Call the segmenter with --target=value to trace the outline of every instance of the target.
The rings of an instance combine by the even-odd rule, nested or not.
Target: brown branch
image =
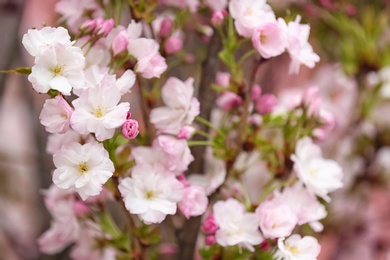
[[[218,53],[221,48],[221,40],[218,34],[214,34],[209,45],[207,59],[202,64],[202,76],[198,93],[198,99],[202,101],[200,109],[200,117],[209,120],[212,108],[214,107],[216,96],[216,92],[210,88],[211,84],[215,81],[215,76],[219,69],[219,64]],[[194,217],[196,218],[191,218],[183,225],[183,229],[179,232],[178,237],[179,248],[180,250],[176,259],[193,259],[195,249],[195,245],[200,226],[201,217]],[[189,172],[193,172],[202,173],[203,171],[204,162],[205,146],[196,146],[192,148],[192,153],[195,159],[189,167]],[[208,132],[207,126],[204,125],[200,125],[200,130]],[[195,140],[205,140],[205,137],[197,135]]]

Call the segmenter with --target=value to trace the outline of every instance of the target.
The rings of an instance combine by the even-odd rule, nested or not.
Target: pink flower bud
[[[256,104],[256,110],[262,115],[267,114],[272,112],[276,106],[278,102],[278,100],[276,96],[272,94],[265,94],[259,98]]]
[[[96,26],[96,20],[94,19],[90,19],[86,21],[80,26],[79,30],[82,31],[87,32],[91,32],[95,30]]]
[[[170,36],[166,41],[164,46],[166,53],[171,55],[176,53],[180,51],[181,50],[183,46],[183,42],[181,38],[174,36]]]
[[[161,24],[159,35],[161,38],[165,38],[169,36],[172,33],[173,23],[172,19],[168,18],[164,18],[164,19]]]
[[[349,4],[345,7],[345,11],[347,15],[351,16],[355,16],[357,13],[357,11],[356,6],[352,5],[353,4]]]
[[[251,99],[254,101],[258,99],[261,95],[262,90],[261,89],[260,85],[256,84],[253,87],[251,95]]]
[[[216,237],[214,235],[210,235],[206,237],[206,245],[211,246],[215,244],[216,242]]]
[[[177,179],[185,186],[183,187],[188,187],[190,185],[186,178],[184,174],[179,174],[181,175],[177,176]]]
[[[97,35],[100,35],[105,37],[110,33],[113,28],[115,23],[114,19],[111,18],[107,20],[104,20],[100,26],[97,26]]]
[[[138,129],[139,125],[137,121],[133,119],[127,119],[123,125],[122,128],[122,133],[125,138],[130,139],[134,139],[139,134],[139,130]]]
[[[190,139],[193,134],[194,134],[195,130],[195,128],[191,126],[183,126],[185,127],[181,128],[177,136],[178,139],[186,139],[186,140]]]
[[[73,205],[73,209],[76,215],[81,217],[82,216],[83,216],[88,213],[89,213],[89,209],[87,205],[84,202],[80,201],[75,201]]]
[[[213,214],[209,214],[205,220],[202,224],[201,229],[203,233],[210,235],[210,234],[214,234],[219,228],[219,227],[215,219]]]
[[[216,84],[221,86],[225,86],[225,87],[229,86],[230,82],[230,80],[231,74],[227,72],[217,72],[216,77]]]
[[[195,60],[195,56],[192,54],[189,53],[185,55],[187,56],[185,57],[187,62],[189,63],[193,63]]]
[[[242,98],[235,93],[230,91],[224,91],[221,96],[218,97],[216,101],[217,105],[223,109],[223,110],[228,111],[232,109],[234,107],[240,106],[242,103]]]
[[[212,13],[211,22],[212,23],[214,27],[219,26],[221,25],[224,19],[227,15],[227,11],[225,10],[220,10],[222,11],[217,11]]]
[[[114,56],[121,52],[126,50],[129,41],[128,40],[128,36],[126,31],[124,30],[123,30],[113,39],[112,48]]]

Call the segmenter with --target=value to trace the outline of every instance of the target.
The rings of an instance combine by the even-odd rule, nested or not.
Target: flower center
[[[53,67],[50,69],[54,77],[58,76],[62,76],[63,74],[63,67],[59,65],[58,65],[54,67]]]
[[[146,199],[150,200],[154,198],[155,196],[155,192],[152,190],[150,190],[146,192],[145,195]]]
[[[286,246],[289,252],[290,251],[293,255],[297,255],[299,254],[299,250],[296,246],[292,246],[286,245]]]
[[[93,111],[94,116],[98,118],[100,118],[104,116],[105,114],[105,110],[103,108],[99,107]]]
[[[79,174],[81,175],[85,174],[88,170],[89,169],[87,163],[85,162],[81,162],[77,165],[78,171],[79,169]]]

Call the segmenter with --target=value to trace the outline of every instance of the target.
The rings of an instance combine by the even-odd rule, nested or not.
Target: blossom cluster
[[[291,61],[287,74],[299,73],[301,64],[312,69],[319,60],[309,41],[310,25],[301,23],[300,15],[288,22],[282,17],[277,18],[271,6],[264,0],[198,1],[163,0],[147,4],[142,1],[86,1],[60,0],[55,8],[70,31],[62,27],[47,27],[29,30],[23,37],[23,46],[35,59],[28,78],[36,92],[49,94],[38,119],[49,134],[47,150],[52,155],[55,168],[52,174],[53,184],[44,194],[45,203],[53,218],[52,226],[38,240],[42,253],[55,254],[74,243],[70,254],[73,259],[104,259],[127,258],[148,259],[155,253],[164,254],[158,245],[171,243],[179,251],[180,238],[176,234],[185,234],[189,218],[201,216],[201,224],[192,236],[196,239],[200,257],[211,259],[225,256],[232,259],[242,254],[282,259],[317,259],[321,247],[313,234],[324,230],[321,222],[328,214],[325,204],[331,202],[330,193],[343,187],[343,169],[336,161],[324,157],[318,143],[329,137],[337,118],[327,109],[317,85],[287,99],[268,91],[256,81],[257,70],[266,62],[287,52]],[[212,74],[216,82],[204,87],[203,75],[176,73],[187,66],[195,68],[201,59],[191,49],[191,37],[198,37],[199,43],[209,43],[211,38],[220,37],[222,41],[218,56],[224,64],[224,71]],[[119,205],[126,227],[113,219],[114,213],[106,206],[111,203]],[[218,92],[213,105],[202,100],[200,91]],[[253,73],[249,76],[243,69],[253,57]],[[193,146],[206,146],[201,156],[193,150]],[[309,226],[312,231],[304,232],[303,225]],[[239,51],[248,51],[238,60]],[[201,72],[208,76],[210,67]],[[124,99],[132,99],[131,113],[129,103]]]

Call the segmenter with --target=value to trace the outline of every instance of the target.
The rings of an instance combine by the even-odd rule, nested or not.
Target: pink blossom
[[[290,55],[291,61],[289,72],[297,74],[299,71],[301,63],[309,68],[313,68],[316,62],[320,61],[320,57],[313,51],[312,47],[308,41],[310,30],[310,26],[306,24],[300,24],[301,17],[297,16],[296,20],[289,22],[287,26],[284,20],[280,18],[278,20],[279,24],[283,26],[287,36],[287,49]]]
[[[235,93],[230,91],[224,91],[217,99],[216,101],[217,105],[223,109],[223,110],[228,111],[235,107],[237,107],[241,105],[243,101],[242,102],[242,98]]]
[[[189,140],[195,132],[197,130],[194,127],[190,126],[184,126],[184,127],[180,129],[179,133],[177,134],[177,138],[180,139],[184,139]]]
[[[209,235],[212,234],[213,234],[217,231],[219,227],[215,220],[213,213],[209,214],[203,222],[201,228],[202,232]]]
[[[260,98],[262,91],[260,85],[256,84],[255,84],[252,89],[251,98],[251,100],[255,101],[259,98]]]
[[[278,250],[275,255],[277,259],[294,260],[299,260],[303,259],[312,260],[317,259],[318,256],[321,250],[321,247],[318,242],[316,238],[310,236],[306,236],[302,238],[299,234],[295,234],[286,239],[282,238],[283,239],[278,239]]]
[[[52,133],[60,133],[62,134],[68,131],[70,124],[70,118],[73,112],[73,109],[61,95],[57,95],[54,99],[47,99],[44,104],[41,112],[39,117],[41,124],[45,126],[46,131]]]
[[[266,59],[277,56],[283,53],[285,49],[287,43],[284,30],[276,21],[273,22],[265,23],[256,28],[253,32],[252,39],[253,46],[257,49],[261,56]]]
[[[183,45],[183,41],[180,37],[174,36],[170,36],[166,41],[164,47],[166,53],[171,55],[176,53],[180,51],[182,49]]]
[[[261,115],[272,113],[272,112],[275,108],[277,106],[278,100],[276,96],[272,94],[263,94],[258,100],[256,104],[256,109]]]
[[[192,216],[198,216],[202,215],[206,211],[208,204],[208,199],[203,188],[199,186],[193,185],[192,185],[185,188],[183,198],[179,204],[179,208],[187,219],[191,217]]]
[[[139,133],[138,126],[139,128],[138,122],[137,120],[131,119],[127,119],[124,123],[122,127],[122,133],[124,137],[128,139],[132,139],[136,138]]]
[[[95,27],[96,33],[96,34],[100,36],[105,37],[110,33],[114,26],[115,21],[113,20],[115,19],[109,18],[111,19],[103,20],[101,24],[98,24],[96,28]]]
[[[256,209],[256,213],[259,218],[259,224],[264,237],[271,238],[285,237],[290,235],[292,231],[295,227],[298,221],[297,217],[289,206],[276,200],[270,201],[265,201]]]
[[[225,11],[226,12],[225,15],[228,13],[223,9],[227,9],[226,8],[228,4],[228,1],[226,0],[206,0],[205,3],[208,6],[215,12]]]
[[[193,79],[189,78],[184,82],[171,76],[166,82],[162,88],[162,99],[165,105],[166,106],[156,108],[151,111],[150,120],[160,132],[174,134],[174,135],[178,134],[181,128],[187,125],[191,125],[196,116],[199,114],[199,101],[193,96],[194,92]]]
[[[189,165],[194,159],[188,146],[186,140],[180,140],[168,135],[159,135],[153,143],[153,147],[159,148],[164,152],[165,156],[164,164],[170,171],[175,173],[180,174],[187,170]]]
[[[81,142],[82,138],[82,136],[70,128],[66,133],[62,134],[53,134],[49,135],[47,143],[46,152],[50,154],[54,154],[60,151],[63,145],[66,144],[73,142]]]

